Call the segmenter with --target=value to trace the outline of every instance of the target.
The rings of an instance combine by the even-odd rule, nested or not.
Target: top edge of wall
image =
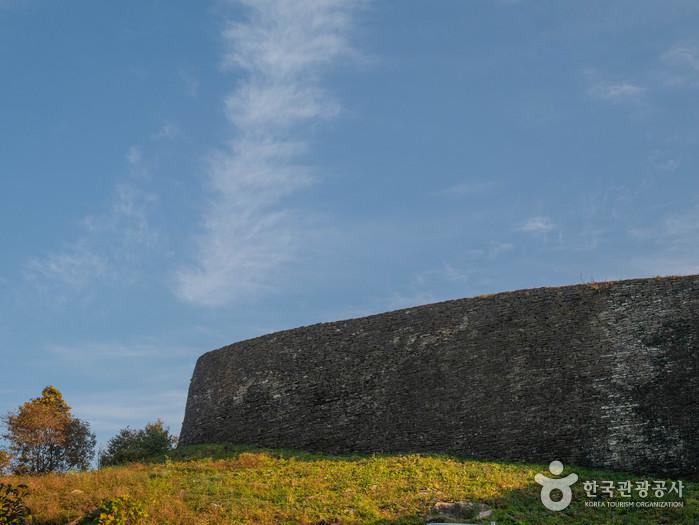
[[[593,290],[604,290],[626,285],[637,285],[645,283],[650,283],[680,281],[689,281],[699,279],[699,274],[690,274],[686,275],[674,275],[634,278],[604,281],[593,281],[567,285],[545,286],[519,289],[480,294],[475,296],[451,299],[429,303],[420,304],[398,309],[385,311],[373,314],[308,324],[267,333],[234,342],[212,350],[205,352],[200,358],[213,353],[226,350],[238,345],[249,342],[307,328],[359,320],[365,320],[390,314],[409,313],[413,310],[433,307],[443,305],[459,303],[466,301],[488,300],[513,295],[543,292],[592,289]]]

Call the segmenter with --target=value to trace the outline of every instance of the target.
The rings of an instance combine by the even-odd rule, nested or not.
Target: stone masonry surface
[[[180,440],[184,444],[220,442],[332,452],[440,452],[467,457],[550,463],[554,458],[569,464],[671,474],[696,474],[699,468],[699,276],[644,279],[525,290],[436,303],[367,317],[314,325],[266,335],[208,352],[199,358],[192,378]]]

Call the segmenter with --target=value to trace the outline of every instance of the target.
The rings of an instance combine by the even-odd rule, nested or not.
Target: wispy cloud
[[[699,51],[696,47],[688,46],[676,46],[663,53],[661,59],[665,67],[664,79],[668,85],[675,87],[699,87]]]
[[[419,292],[403,294],[398,293],[393,295],[382,303],[378,310],[381,311],[401,309],[428,304],[435,303],[446,299],[443,296],[425,291],[417,291]]]
[[[634,99],[638,98],[643,92],[643,88],[634,84],[626,82],[597,82],[589,88],[588,93],[594,98],[612,102],[617,102],[625,100]]]
[[[453,185],[438,191],[437,193],[441,195],[461,196],[478,195],[489,192],[497,188],[497,183],[493,181],[465,181]]]
[[[180,68],[179,72],[179,77],[183,85],[185,91],[190,97],[194,98],[198,97],[200,85],[199,79],[195,75],[192,71],[184,68]]]
[[[161,418],[175,435],[179,432],[183,416],[187,395],[186,387],[178,389],[169,388],[165,385],[158,385],[162,388],[153,391],[114,389],[93,392],[88,396],[71,396],[71,405],[76,416],[89,420],[92,429],[104,440],[126,426],[139,427]]]
[[[152,137],[157,140],[170,139],[176,138],[181,134],[181,130],[177,124],[173,122],[165,122]]]
[[[181,299],[200,305],[216,306],[256,295],[273,287],[280,268],[297,256],[304,234],[299,215],[284,204],[284,199],[314,181],[311,169],[302,161],[310,145],[301,137],[311,124],[334,118],[341,108],[324,89],[321,77],[323,71],[342,57],[356,54],[348,42],[348,33],[352,24],[352,8],[357,3],[347,0],[317,0],[283,1],[243,1],[250,14],[245,22],[230,22],[223,34],[227,49],[224,63],[242,70],[247,76],[225,100],[226,114],[235,132],[229,147],[211,156],[208,171],[208,186],[211,191],[211,199],[203,215],[203,232],[198,236],[195,262],[177,271],[174,291]]]
[[[126,425],[140,425],[160,417],[178,433],[186,400],[187,383],[194,363],[201,350],[196,344],[189,346],[181,342],[181,336],[174,336],[169,337],[153,337],[131,338],[127,341],[74,341],[67,343],[47,345],[43,360],[55,367],[69,367],[81,376],[77,380],[88,386],[89,395],[70,395],[71,404],[79,416],[88,418],[93,427],[103,438]],[[123,385],[123,379],[127,375],[135,387],[125,392]],[[99,377],[99,388],[95,391],[94,380]],[[112,374],[104,377],[104,370],[110,370]],[[167,366],[161,366],[167,360]]]
[[[28,261],[26,269],[28,279],[32,281],[47,280],[51,282],[59,282],[77,290],[82,289],[96,278],[104,274],[107,270],[108,264],[104,257],[85,246],[81,243],[77,243],[62,251],[51,253],[42,258],[34,257]]]
[[[152,360],[159,360],[167,358],[195,357],[199,350],[170,344],[165,345],[158,342],[139,341],[134,343],[106,343],[102,342],[70,344],[57,344],[48,346],[47,350],[52,354],[62,359],[79,363],[83,366],[96,363],[107,366],[107,362],[120,361],[126,362]]]
[[[660,55],[658,62],[645,73],[640,81],[618,80],[610,80],[606,78],[593,68],[584,69],[583,74],[587,80],[587,95],[595,99],[610,103],[633,102],[648,102],[646,95],[662,93],[677,88],[694,88],[699,87],[699,48],[690,44],[674,45]]]
[[[25,267],[25,274],[28,280],[42,287],[57,285],[77,291],[82,290],[97,280],[106,277],[112,278],[123,274],[133,260],[137,251],[148,247],[152,247],[158,242],[158,235],[149,222],[148,214],[157,200],[155,196],[141,189],[136,181],[143,176],[142,155],[140,148],[131,147],[126,156],[129,172],[116,186],[108,209],[102,213],[84,216],[80,230],[73,241],[65,244],[62,248],[28,260]]]
[[[696,241],[699,237],[699,204],[685,210],[669,214],[662,218],[655,224],[642,227],[631,228],[628,232],[631,238],[642,244],[644,250],[632,259],[631,265],[641,273],[651,275],[692,274],[699,273],[699,246]]]
[[[518,227],[517,226],[517,231],[534,235],[544,235],[549,233],[554,230],[556,226],[551,220],[551,219],[545,216],[534,216],[529,219]]]
[[[632,275],[645,275],[650,276],[665,275],[692,275],[699,274],[699,263],[696,256],[679,253],[674,254],[650,254],[635,256],[631,258],[629,266],[633,269]]]
[[[652,241],[659,244],[686,249],[697,245],[697,239],[699,239],[699,206],[695,206],[683,212],[670,214],[661,219],[657,224],[644,227],[631,228],[628,233],[636,239]]]
[[[512,243],[500,242],[491,243],[487,252],[488,256],[492,258],[496,257],[503,254],[513,251],[515,247]]]
[[[654,149],[648,156],[648,162],[653,169],[660,172],[669,173],[677,171],[681,164],[679,160],[670,156],[667,152],[659,149]]]
[[[610,103],[614,103],[639,101],[646,90],[645,87],[638,83],[620,79],[610,80],[607,75],[603,74],[594,68],[585,68],[582,73],[587,85],[586,94],[590,97],[597,100]],[[618,77],[620,75],[613,75]]]

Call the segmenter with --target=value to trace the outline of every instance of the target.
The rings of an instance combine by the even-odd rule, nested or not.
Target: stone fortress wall
[[[556,459],[568,464],[673,474],[690,474],[699,471],[699,276],[644,279],[526,290],[449,301],[348,320],[319,324],[266,335],[208,352],[199,358],[192,378],[180,440],[182,444],[222,442],[332,452],[436,452],[468,457],[549,463]]]

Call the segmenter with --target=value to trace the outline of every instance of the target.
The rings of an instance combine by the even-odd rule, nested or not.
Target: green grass
[[[143,504],[149,515],[147,524],[174,525],[220,524],[328,524],[403,525],[422,524],[429,507],[437,501],[467,501],[487,504],[492,510],[492,515],[479,522],[503,524],[654,524],[699,524],[699,483],[685,480],[684,508],[675,509],[612,509],[586,508],[582,481],[588,479],[621,481],[647,479],[652,477],[574,468],[581,480],[574,486],[573,504],[563,512],[555,513],[545,509],[539,501],[539,486],[532,480],[535,472],[546,472],[546,466],[469,460],[437,455],[365,455],[333,456],[290,451],[245,449],[221,444],[179,448],[170,458],[89,472],[27,477],[8,476],[0,481],[29,484],[30,492],[27,502],[35,515],[35,524],[44,525],[68,524],[95,508],[105,499],[127,495]]]

